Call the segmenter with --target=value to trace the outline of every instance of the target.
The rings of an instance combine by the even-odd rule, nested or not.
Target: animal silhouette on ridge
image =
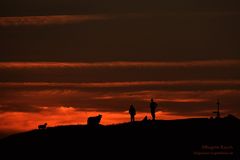
[[[38,125],[38,129],[46,129],[47,127],[47,123],[46,123],[42,125]]]
[[[100,121],[101,121],[102,115],[99,114],[98,116],[90,117],[89,117],[87,121],[87,125],[91,126],[95,126],[99,125]]]

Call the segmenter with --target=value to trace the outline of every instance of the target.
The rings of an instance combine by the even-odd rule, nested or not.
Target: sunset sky
[[[149,108],[149,102],[152,97],[159,105],[157,109],[157,119],[174,119],[196,117],[208,117],[213,116],[212,112],[216,109],[216,101],[220,98],[223,116],[230,113],[240,117],[240,108],[239,104],[240,92],[240,0],[234,0],[31,0],[1,0],[0,5],[0,134],[9,133],[34,129],[40,124],[47,122],[50,126],[74,124],[86,124],[87,117],[95,115],[102,114],[102,124],[122,123],[130,120],[128,112],[130,104],[134,104],[137,111],[136,120],[142,120],[146,114],[150,119]]]

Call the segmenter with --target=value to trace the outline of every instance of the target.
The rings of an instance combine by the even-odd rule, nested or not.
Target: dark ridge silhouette
[[[232,115],[218,119],[198,118],[175,120],[157,120],[153,121],[146,118],[142,121],[138,121],[113,125],[97,125],[93,127],[88,125],[78,125],[51,127],[41,130],[38,129],[27,132],[12,135],[4,139],[0,140],[0,145],[2,153],[7,153],[10,151],[12,154],[20,152],[24,156],[28,155],[28,152],[39,154],[44,151],[44,155],[47,153],[51,155],[55,158],[64,156],[68,157],[73,156],[83,160],[83,157],[87,157],[87,159],[95,158],[102,159],[118,159],[139,158],[148,157],[148,159],[177,159],[191,159],[204,160],[208,159],[215,160],[230,160],[239,159],[240,149],[240,120]],[[209,153],[208,155],[204,155],[203,153]]]
[[[238,121],[239,119],[233,115],[231,114],[230,114],[225,117],[223,118],[225,119],[234,121]]]

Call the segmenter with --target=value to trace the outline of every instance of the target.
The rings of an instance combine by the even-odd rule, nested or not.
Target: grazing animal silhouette
[[[99,125],[100,121],[101,121],[102,115],[98,114],[100,115],[93,117],[89,117],[87,121],[87,124],[93,126]]]
[[[41,129],[46,129],[47,127],[47,123],[46,123],[42,125],[38,125],[38,128]]]

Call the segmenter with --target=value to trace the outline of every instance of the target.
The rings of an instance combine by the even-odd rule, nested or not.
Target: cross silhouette
[[[216,118],[220,118],[220,101],[218,99],[216,105],[217,103],[217,111],[216,112],[212,112],[216,114]]]

